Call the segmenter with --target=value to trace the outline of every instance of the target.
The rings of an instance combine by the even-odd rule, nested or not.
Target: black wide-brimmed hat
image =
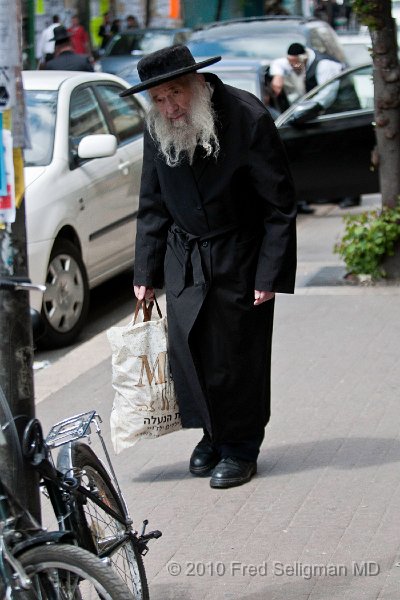
[[[221,56],[210,58],[196,63],[188,47],[183,45],[176,45],[164,48],[145,56],[138,62],[137,67],[138,72],[141,83],[134,86],[120,93],[120,96],[126,96],[146,90],[202,68],[215,63],[221,60]]]
[[[53,38],[50,39],[50,41],[54,41],[56,44],[59,43],[63,42],[70,39],[70,34],[67,29],[63,26],[59,25],[60,26],[55,27],[53,31]]]

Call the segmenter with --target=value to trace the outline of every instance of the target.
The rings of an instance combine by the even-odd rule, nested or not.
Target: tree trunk
[[[372,41],[374,80],[376,136],[377,140],[377,162],[379,167],[380,185],[382,196],[382,204],[392,208],[398,201],[400,193],[400,71],[397,50],[396,23],[391,14],[391,0],[382,0],[378,3],[371,1],[363,5],[370,5],[370,15],[372,19],[369,26]]]

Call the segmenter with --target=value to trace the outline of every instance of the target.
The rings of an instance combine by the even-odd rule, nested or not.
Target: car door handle
[[[128,170],[130,166],[130,161],[127,161],[123,162],[118,165],[118,169],[122,171]]]

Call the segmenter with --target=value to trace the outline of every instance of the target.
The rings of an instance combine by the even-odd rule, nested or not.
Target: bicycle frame
[[[132,529],[132,521],[130,517],[115,474],[99,425],[101,418],[95,411],[89,411],[61,421],[53,426],[45,440],[41,435],[40,423],[36,420],[32,420],[25,430],[24,455],[31,459],[32,464],[39,472],[49,497],[61,531],[72,531],[75,535],[80,530],[75,517],[74,503],[80,502],[82,498],[87,498],[103,511],[122,525],[124,529],[118,536],[103,542],[104,546],[97,555],[101,558],[106,560],[110,556],[129,539],[137,546],[140,554],[144,555],[148,552],[147,543],[150,539],[161,537],[161,532],[155,531],[145,534],[145,528],[148,522],[144,520],[141,534]],[[81,473],[76,473],[72,463],[71,455],[72,445],[76,440],[83,438],[90,438],[92,424],[94,425],[101,442],[113,483],[118,491],[124,512],[123,516],[117,513],[95,494],[80,484]],[[58,457],[56,469],[50,450],[61,447]],[[84,540],[78,540],[78,545],[85,547]]]

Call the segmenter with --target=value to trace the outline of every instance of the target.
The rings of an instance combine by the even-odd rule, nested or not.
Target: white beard
[[[173,167],[178,166],[186,157],[191,165],[197,145],[205,151],[205,155],[217,158],[220,147],[215,127],[215,114],[212,107],[209,89],[194,77],[191,82],[192,99],[190,111],[186,117],[174,122],[161,115],[156,105],[152,104],[147,116],[147,124],[151,137],[158,143],[160,152],[164,158],[168,166]]]

